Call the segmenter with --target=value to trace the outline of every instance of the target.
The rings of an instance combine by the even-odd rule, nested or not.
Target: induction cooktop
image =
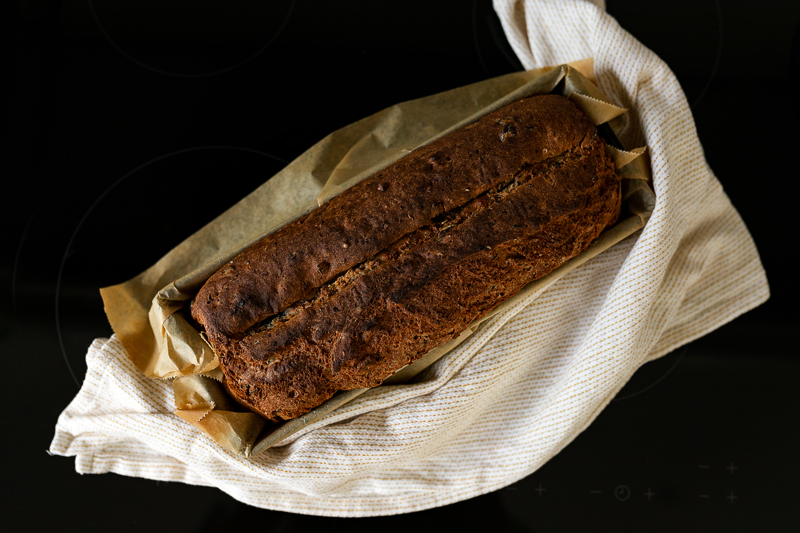
[[[46,455],[57,416],[77,392],[84,375],[86,349],[94,338],[111,335],[97,288],[130,279],[330,132],[390,105],[522,69],[489,2],[247,1],[231,6],[205,1],[79,2],[5,2],[3,61],[8,70],[3,143],[6,252],[0,266],[4,289],[0,341],[8,366],[11,420],[4,440],[7,517],[13,531],[139,530],[208,531],[240,526],[284,532],[318,526],[333,530],[406,530],[410,527],[494,528],[513,531],[592,529],[718,531],[782,530],[797,521],[797,394],[796,315],[789,264],[798,256],[784,228],[793,227],[786,189],[796,171],[786,155],[799,116],[794,106],[776,105],[774,94],[798,80],[800,5],[789,1],[746,2],[609,0],[607,9],[627,30],[661,56],[674,69],[691,103],[707,159],[754,236],[774,293],[769,303],[663,358],[644,366],[589,428],[540,470],[503,490],[443,508],[398,517],[351,520],[316,518],[251,508],[215,489],[108,475],[78,476],[71,459]],[[171,506],[184,501],[203,501],[200,512],[174,513]]]

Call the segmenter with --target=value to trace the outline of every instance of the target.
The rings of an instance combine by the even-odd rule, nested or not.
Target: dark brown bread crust
[[[430,350],[458,336],[472,322],[521,289],[581,252],[604,228],[616,220],[620,206],[620,181],[606,148],[589,120],[562,96],[538,96],[517,102],[410,154],[391,167],[361,182],[325,205],[258,243],[210,278],[199,293],[192,311],[219,355],[230,394],[271,420],[291,419],[316,407],[336,391],[373,386]]]
[[[525,165],[532,164],[557,156],[576,146],[595,129],[586,116],[562,96],[546,95],[513,103],[473,124],[420,148],[389,167],[352,187],[319,208],[259,242],[212,276],[198,294],[193,312],[197,320],[208,329],[223,335],[239,333],[301,299],[339,274],[384,249],[404,235],[428,223],[431,219],[464,203],[507,179]]]

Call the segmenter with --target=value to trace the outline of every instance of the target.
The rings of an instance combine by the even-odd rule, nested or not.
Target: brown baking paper
[[[574,64],[506,75],[417,100],[398,104],[346,127],[326,137],[245,198],[168,253],[151,268],[126,283],[101,289],[108,319],[136,366],[151,378],[175,378],[176,414],[210,435],[218,444],[245,457],[276,443],[367,390],[343,391],[309,414],[269,429],[256,445],[256,437],[265,423],[264,419],[237,406],[224,391],[216,355],[200,333],[187,321],[188,303],[209,276],[245,248],[417,148],[511,102],[530,95],[554,92],[566,95],[599,125],[626,111],[612,104],[592,83],[591,59]],[[523,291],[468,328],[458,339],[440,346],[384,383],[406,382],[469,336],[482,322],[536,289],[540,290],[582,262],[643,227],[652,208],[652,193],[647,185],[650,170],[640,152],[611,151],[626,181],[640,184],[625,191],[628,217],[605,232],[584,252],[549,275],[527,286]]]
[[[196,374],[174,378],[173,384],[176,408],[175,414],[208,434],[219,444],[226,448],[242,455],[249,456],[253,444],[267,422],[262,416],[251,412],[242,412],[241,408],[234,402],[219,383],[206,376]]]

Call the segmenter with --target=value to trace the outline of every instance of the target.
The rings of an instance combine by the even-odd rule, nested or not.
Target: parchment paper
[[[262,417],[243,409],[231,401],[218,381],[221,377],[215,353],[187,318],[186,305],[209,276],[245,248],[415,149],[511,102],[530,95],[554,92],[566,95],[600,125],[626,111],[612,104],[591,82],[591,59],[574,64],[511,74],[417,100],[398,104],[330,134],[245,198],[167,254],[152,267],[128,282],[101,290],[109,321],[137,367],[152,378],[175,378],[177,415],[210,435],[217,443],[238,454],[247,456],[273,444],[366,390],[343,391],[308,415],[274,428],[255,445],[256,438],[266,423]],[[648,184],[649,168],[640,148],[631,152],[611,150],[624,178],[623,198],[627,200],[621,223],[607,231],[582,254],[535,283],[537,289],[644,226],[654,203]],[[438,348],[393,376],[395,384],[411,378],[450,350],[476,329],[480,321],[471,325],[459,339]],[[520,295],[502,305],[512,305]],[[531,284],[521,294],[535,289]]]

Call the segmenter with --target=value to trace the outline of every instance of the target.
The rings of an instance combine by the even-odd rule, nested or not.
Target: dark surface
[[[4,2],[1,17],[6,86],[2,150],[6,247],[1,266],[0,346],[13,376],[11,393],[5,395],[13,415],[5,424],[4,531],[130,531],[216,531],[231,526],[288,532],[307,528],[398,531],[423,526],[521,531],[582,529],[724,531],[783,530],[798,520],[798,400],[794,389],[798,366],[792,326],[796,322],[794,281],[789,262],[799,260],[792,236],[796,166],[790,166],[798,118],[797,106],[780,103],[800,73],[800,3],[789,1],[676,1],[641,2],[611,0],[608,9],[626,29],[666,60],[686,90],[709,163],[750,229],[761,254],[773,290],[770,302],[682,349],[642,368],[595,423],[541,470],[504,490],[440,509],[390,518],[350,520],[313,518],[246,507],[218,490],[108,475],[78,476],[72,459],[46,455],[57,416],[76,393],[85,368],[84,356],[92,338],[110,336],[97,289],[134,276],[329,132],[389,105],[519,69],[488,2],[299,2],[245,3],[229,14],[188,2],[157,3],[107,2]],[[184,516],[167,509],[188,500],[204,502],[204,508]],[[227,186],[209,198],[204,183],[222,179]],[[156,221],[157,211],[174,215],[168,226]],[[144,517],[139,508],[158,509]]]

